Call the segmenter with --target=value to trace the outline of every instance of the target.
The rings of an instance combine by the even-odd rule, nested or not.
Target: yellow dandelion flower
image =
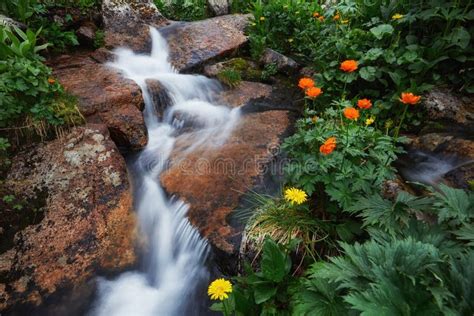
[[[298,205],[303,203],[307,201],[307,195],[305,191],[293,187],[285,190],[284,195],[285,200],[286,200],[292,204],[296,204]]]
[[[208,294],[212,300],[219,300],[223,301],[223,300],[228,298],[228,293],[232,293],[232,286],[231,282],[222,278],[221,279],[217,279],[212,282],[209,286],[208,290]]]
[[[404,15],[397,13],[392,16],[392,20],[398,20],[404,17]]]
[[[371,117],[367,119],[366,118],[365,124],[368,126],[374,123],[375,121],[375,117],[371,116],[373,117]]]
[[[264,21],[265,19],[265,17],[263,15],[261,18],[260,16],[260,21]]]

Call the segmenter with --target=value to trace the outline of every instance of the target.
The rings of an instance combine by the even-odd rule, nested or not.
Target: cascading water
[[[108,316],[195,315],[199,314],[199,309],[189,304],[193,299],[197,287],[208,281],[209,276],[205,263],[208,253],[207,243],[191,225],[186,216],[188,206],[181,201],[168,197],[160,185],[159,178],[173,149],[177,137],[189,137],[193,142],[188,151],[200,146],[214,146],[222,144],[239,118],[239,110],[211,104],[214,95],[219,88],[219,83],[202,76],[178,74],[168,61],[167,43],[157,30],[151,28],[152,46],[151,55],[139,55],[127,49],[120,49],[116,51],[117,60],[109,65],[120,70],[125,77],[133,80],[141,87],[145,104],[144,116],[149,138],[147,146],[138,156],[134,168],[138,173],[136,200],[140,229],[146,240],[148,249],[144,255],[144,269],[125,273],[112,281],[100,279],[99,284],[99,297],[91,314]],[[157,79],[165,88],[170,98],[170,103],[161,121],[146,84],[147,79]],[[179,131],[186,120],[190,120],[196,128],[190,133]]]

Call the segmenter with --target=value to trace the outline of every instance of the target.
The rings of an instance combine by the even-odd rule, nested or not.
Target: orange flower
[[[324,16],[321,16],[317,19],[321,22],[324,22],[325,19]]]
[[[320,147],[320,152],[324,155],[328,155],[333,152],[336,147],[336,138],[334,137],[329,137]]]
[[[401,94],[401,98],[399,99],[402,103],[407,104],[415,105],[416,104],[420,101],[421,97],[421,96],[414,95],[413,93],[412,93],[405,92]]]
[[[345,61],[341,63],[340,68],[342,70],[345,72],[352,72],[358,69],[358,65],[357,61],[353,60],[345,60]]]
[[[316,87],[311,87],[306,90],[306,94],[309,98],[314,99],[319,96],[322,92],[322,90],[320,88]]]
[[[360,99],[359,101],[358,99],[357,105],[359,108],[364,109],[370,109],[372,106],[372,104],[371,100],[367,99]]]
[[[317,122],[318,118],[317,116],[313,116],[311,119],[312,122],[315,123]]]
[[[310,78],[305,77],[300,79],[299,82],[298,86],[302,89],[308,89],[314,87],[314,81]]]
[[[314,12],[313,15],[314,18],[317,18],[321,15],[317,12]]]
[[[48,78],[48,80],[47,80],[49,84],[53,84],[57,81],[56,80],[52,78]]]
[[[338,14],[336,14],[333,18],[334,21],[336,21],[340,19],[340,15]]]
[[[352,107],[349,107],[344,109],[343,113],[346,118],[350,120],[356,120],[358,119],[360,115],[358,110]]]

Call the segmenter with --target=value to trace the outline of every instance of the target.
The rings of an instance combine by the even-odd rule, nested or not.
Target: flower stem
[[[405,118],[408,107],[408,105],[405,105],[405,107],[399,124],[396,130],[394,135],[395,141],[396,141],[399,135],[399,132]]]
[[[231,314],[228,308],[227,301],[228,300],[225,300],[221,303],[223,303],[224,311],[224,316],[231,316]]]

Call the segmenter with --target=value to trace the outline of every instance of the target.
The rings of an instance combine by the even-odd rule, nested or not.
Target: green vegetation
[[[207,15],[207,9],[205,0],[173,0],[169,1],[159,0],[153,0],[157,7],[163,15],[170,19],[177,20],[190,21],[204,19]]]
[[[300,61],[313,67],[317,73],[315,80],[325,93],[319,100],[322,106],[337,97],[346,84],[351,83],[345,94],[349,98],[376,98],[373,114],[379,116],[378,123],[382,127],[386,119],[401,111],[396,105],[400,93],[409,89],[416,93],[422,93],[432,88],[434,84],[449,83],[461,91],[474,93],[473,57],[474,47],[470,44],[473,31],[472,23],[474,12],[470,1],[430,1],[344,0],[324,11],[316,1],[302,1],[277,0],[273,1],[253,1],[254,22],[250,31],[251,48],[254,56],[258,56],[266,46],[294,57]],[[360,71],[347,75],[338,71],[337,66],[340,62],[349,59],[358,60]],[[421,112],[413,111],[407,114],[409,122],[416,125],[420,123]]]
[[[474,10],[473,1],[346,0],[324,7],[315,1],[297,0],[239,1],[234,4],[240,10],[250,10],[254,17],[249,30],[251,56],[257,61],[265,48],[269,47],[294,58],[302,65],[312,68],[315,76],[299,79],[304,106],[294,134],[285,140],[282,148],[289,161],[285,169],[286,180],[284,192],[274,197],[253,194],[252,208],[235,212],[235,217],[246,222],[247,247],[251,247],[261,265],[253,271],[248,264],[243,275],[232,279],[233,286],[228,299],[214,305],[213,309],[229,315],[472,315],[474,311],[473,269],[474,251],[474,193],[441,185],[434,188],[413,184],[419,196],[405,192],[403,186],[391,197],[381,195],[383,184],[388,180],[395,180],[396,171],[392,164],[403,151],[402,146],[407,140],[400,134],[421,124],[423,93],[438,85],[448,85],[463,94],[474,93],[472,69],[474,60],[472,41]],[[271,76],[273,69],[264,69],[265,77]]]
[[[239,72],[233,69],[227,68],[228,69],[224,69],[217,74],[217,78],[223,83],[228,86],[233,88],[239,85],[242,80],[241,76]]]

